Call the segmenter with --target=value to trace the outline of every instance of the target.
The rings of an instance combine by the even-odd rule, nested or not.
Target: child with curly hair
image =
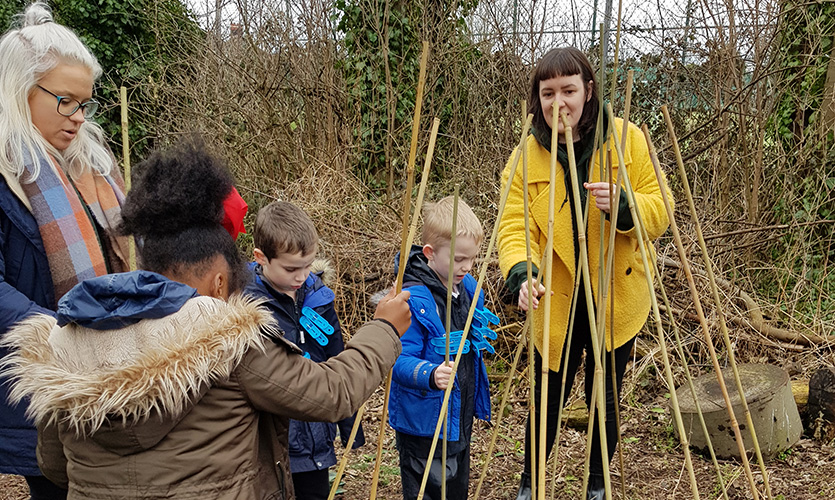
[[[59,303],[58,318],[38,314],[15,327],[2,341],[13,353],[3,361],[4,375],[12,379],[11,401],[30,400],[29,413],[39,428],[38,455],[41,469],[52,482],[69,488],[69,498],[141,498],[292,499],[294,491],[288,468],[287,437],[288,419],[339,420],[352,414],[380,383],[400,352],[399,335],[409,326],[408,294],[387,297],[377,309],[375,319],[359,329],[343,353],[319,364],[304,358],[297,347],[278,336],[275,321],[262,304],[236,294],[248,281],[247,267],[230,234],[222,227],[223,203],[232,190],[232,178],[223,164],[197,144],[187,143],[151,156],[143,165],[123,208],[124,231],[143,241],[139,251],[142,270],[90,279],[71,289]]]

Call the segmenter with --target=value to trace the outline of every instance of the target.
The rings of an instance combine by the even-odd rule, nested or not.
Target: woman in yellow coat
[[[537,63],[531,84],[529,112],[533,113],[532,134],[527,140],[530,237],[535,276],[543,259],[550,259],[552,270],[548,368],[549,385],[546,438],[547,454],[554,443],[561,390],[570,394],[575,374],[586,351],[585,380],[586,402],[590,403],[594,369],[587,307],[594,307],[600,295],[598,287],[600,212],[607,214],[604,229],[607,244],[610,224],[610,183],[600,179],[599,151],[595,147],[595,130],[599,109],[598,92],[593,70],[586,56],[576,48],[558,48],[550,51]],[[645,322],[650,308],[650,297],[638,246],[639,242],[624,192],[620,193],[614,252],[614,282],[610,297],[614,297],[614,314],[610,315],[607,303],[606,332],[612,326],[614,334],[615,368],[619,390],[635,337]],[[543,332],[544,310],[537,307],[546,287],[537,283],[530,298],[528,293],[522,167],[509,179],[509,164],[503,174],[503,183],[512,182],[507,204],[499,223],[499,252],[501,269],[522,310],[535,308],[535,398],[536,434],[539,430],[541,401]],[[585,181],[580,189],[582,206],[590,195],[586,232],[589,251],[590,276],[595,304],[587,304],[582,283],[579,290],[571,345],[566,346],[569,319],[579,256],[579,248],[574,211],[583,207],[574,207],[563,124],[558,124],[559,137],[554,210],[554,246],[552,255],[543,256],[547,238],[552,120],[552,107],[556,101],[572,126],[578,180]],[[644,137],[638,127],[629,123],[623,160],[634,189],[637,207],[650,238],[657,238],[667,229],[668,222],[659,185],[656,179]],[[613,456],[616,444],[615,402],[610,371],[612,346],[607,333],[605,362],[606,400],[606,428],[609,460]],[[588,499],[604,499],[602,460],[597,425],[595,425],[591,453]],[[530,425],[528,421],[525,443],[525,467],[517,499],[528,500],[533,472],[530,468]],[[617,160],[613,149],[613,178],[617,177]],[[613,127],[621,134],[623,123],[617,118]],[[566,385],[562,387],[563,368],[567,370]],[[609,124],[604,117],[604,131]]]

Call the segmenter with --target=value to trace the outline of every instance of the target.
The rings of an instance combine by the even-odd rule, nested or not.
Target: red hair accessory
[[[223,202],[223,206],[224,216],[221,224],[230,234],[235,240],[240,233],[246,233],[243,221],[248,209],[248,206],[233,185],[233,188]]]

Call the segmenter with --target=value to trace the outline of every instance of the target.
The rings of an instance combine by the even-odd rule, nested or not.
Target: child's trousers
[[[298,500],[327,500],[330,491],[329,474],[329,469],[325,469],[291,474],[294,483],[295,497]]]
[[[399,452],[402,487],[404,500],[415,500],[418,495],[425,469],[429,450],[426,445],[432,443],[429,438],[422,437],[396,432],[396,445]],[[446,499],[466,499],[468,492],[470,461],[470,445],[456,442],[450,442],[454,447],[456,452],[447,454],[446,473]],[[441,500],[441,482],[443,478],[441,466],[442,447],[440,441],[436,447],[425,491],[424,498],[428,500]]]

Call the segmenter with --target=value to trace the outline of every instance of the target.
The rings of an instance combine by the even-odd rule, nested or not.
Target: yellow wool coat
[[[554,237],[549,353],[549,368],[555,372],[559,369],[567,333],[575,278],[574,239],[569,202],[561,203],[567,196],[563,166],[557,164],[555,192]],[[634,337],[646,321],[651,305],[644,267],[641,259],[636,232],[634,228],[628,231],[618,231],[615,237],[614,270],[614,284],[609,301],[614,300],[614,344],[619,347]],[[669,222],[643,134],[637,126],[630,122],[627,134],[624,162],[635,193],[636,204],[650,238],[655,239],[665,231]],[[532,135],[527,140],[528,175],[532,260],[539,269],[547,242],[550,152],[540,145]],[[499,264],[505,277],[515,264],[526,261],[522,165],[520,160],[499,225]],[[587,237],[591,284],[596,305],[599,299],[598,276],[600,228],[600,212],[595,206],[594,197],[590,195]],[[543,352],[544,307],[541,301],[534,315],[534,340],[538,351]],[[600,177],[599,152],[594,152],[593,182],[598,182]],[[509,162],[502,175],[503,188],[509,180],[510,166]],[[613,178],[617,177],[617,155],[612,149]],[[606,304],[607,333],[611,325],[610,305]],[[610,222],[606,220],[604,230],[607,247]],[[615,126],[620,135],[623,124],[621,119],[615,119]],[[608,333],[606,337],[607,351],[612,349]],[[575,321],[588,321],[585,317]]]

